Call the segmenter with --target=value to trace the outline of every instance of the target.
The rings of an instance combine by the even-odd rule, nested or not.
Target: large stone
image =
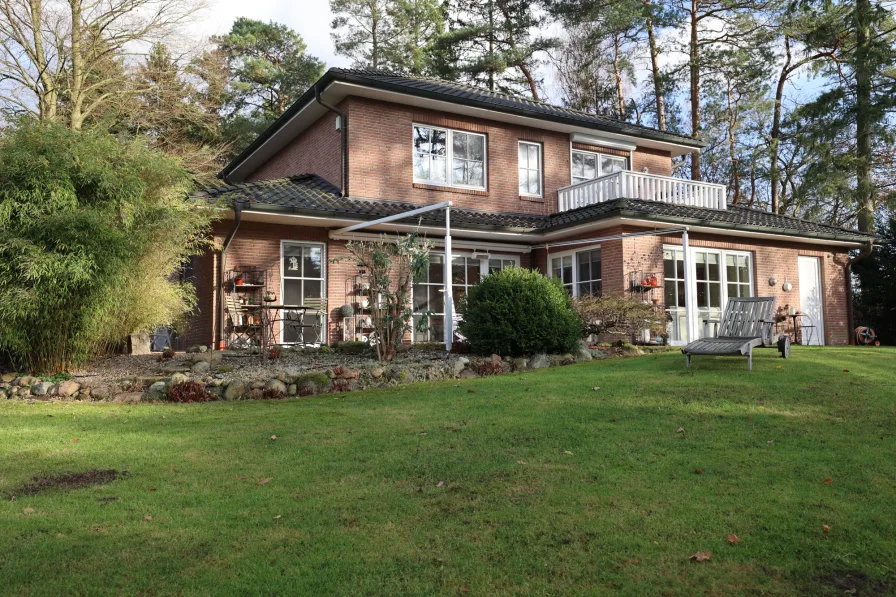
[[[574,355],[578,361],[591,361],[593,358],[591,354],[590,350],[586,342],[580,341],[578,345]]]
[[[202,347],[199,345],[192,345],[187,348],[185,352],[191,354],[200,353]]]
[[[137,392],[126,392],[117,395],[114,399],[114,402],[119,403],[130,404],[139,403],[143,397],[141,393]]]
[[[5,390],[0,390],[0,400],[5,400],[9,398]]]
[[[195,363],[203,361],[208,362],[211,366],[215,366],[221,363],[222,357],[222,351],[207,351],[205,352],[198,352],[190,355],[191,362]]]
[[[590,353],[593,359],[598,360],[603,360],[608,358],[608,355],[604,352],[598,349],[590,349]]]
[[[58,385],[57,383],[56,393],[58,396],[65,397],[69,397],[75,394],[80,389],[80,385],[72,380],[61,381]]]
[[[159,366],[159,370],[164,373],[181,373],[190,371],[191,363],[182,361],[172,360]]]
[[[545,354],[537,354],[532,357],[529,362],[530,369],[541,369],[550,367],[551,362],[549,357]]]
[[[462,357],[457,357],[449,360],[449,365],[453,372],[454,376],[458,376],[466,367],[469,363],[469,359]]]
[[[523,357],[519,357],[512,360],[513,371],[518,372],[523,372],[529,369],[529,360]]]
[[[4,383],[10,383],[17,378],[17,374],[13,372],[8,372],[1,375],[0,376],[0,380]]]
[[[146,392],[144,398],[145,400],[154,401],[159,401],[164,399],[166,393],[167,387],[166,383],[163,381],[157,381],[152,384]]]
[[[223,396],[225,400],[237,400],[243,397],[247,393],[249,388],[247,386],[242,380],[232,380],[227,386],[224,392]]]
[[[287,395],[287,387],[283,382],[278,379],[269,379],[265,385],[265,389],[273,392],[277,392],[283,395]]]
[[[50,382],[42,381],[38,383],[31,386],[31,393],[36,396],[43,396],[47,395],[49,390],[52,388],[53,384]]]
[[[188,376],[183,373],[175,373],[171,375],[171,384],[174,385],[184,382],[188,380]]]
[[[382,377],[384,373],[384,369],[381,367],[376,367],[372,369],[371,369],[370,373],[372,378],[374,379],[378,379]]]
[[[479,376],[477,373],[470,369],[464,369],[464,370],[460,372],[460,378],[465,379],[478,378]]]
[[[204,361],[198,361],[192,366],[191,371],[194,375],[202,375],[209,372],[211,366],[208,362]]]
[[[108,385],[96,385],[90,389],[90,394],[93,399],[103,399],[111,397],[114,393],[113,389]]]
[[[297,384],[292,384],[288,385],[287,391],[287,395],[290,396],[294,396],[297,394],[298,390]]]
[[[18,381],[18,385],[21,387],[29,387],[39,382],[41,379],[31,376],[21,376]]]
[[[151,354],[151,344],[150,335],[146,333],[129,334],[128,345],[130,355],[144,355]]]

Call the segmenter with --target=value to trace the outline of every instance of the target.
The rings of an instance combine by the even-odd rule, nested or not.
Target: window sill
[[[539,203],[545,203],[546,201],[544,197],[535,196],[529,195],[519,195],[519,200],[524,201]]]
[[[411,188],[430,190],[442,192],[451,192],[461,194],[480,196],[488,196],[489,194],[487,190],[481,190],[459,187],[455,187],[444,185],[438,185],[414,182]]]

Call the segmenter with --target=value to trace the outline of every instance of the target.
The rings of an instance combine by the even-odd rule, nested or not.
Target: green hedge
[[[519,268],[508,268],[485,277],[481,283],[470,289],[465,300],[459,307],[464,320],[458,326],[459,332],[467,338],[472,352],[479,354],[499,354],[503,356],[517,356],[541,353],[560,353],[572,351],[578,341],[581,323],[572,306],[570,297],[558,282],[539,273]]]

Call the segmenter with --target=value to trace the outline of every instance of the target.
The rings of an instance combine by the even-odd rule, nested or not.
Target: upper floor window
[[[485,190],[486,186],[486,140],[485,135],[423,125],[413,125],[413,177],[415,182]]]
[[[575,184],[627,169],[627,160],[623,157],[600,154],[592,152],[580,150],[572,150],[571,160],[572,168],[572,183]]]
[[[542,194],[542,174],[541,145],[536,143],[520,141],[518,149],[519,187],[519,191],[521,195],[540,197]]]

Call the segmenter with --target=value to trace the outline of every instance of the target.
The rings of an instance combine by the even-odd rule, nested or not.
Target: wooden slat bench
[[[703,338],[690,343],[681,350],[686,356],[686,367],[690,367],[691,356],[696,355],[735,356],[748,356],[748,370],[752,370],[752,350],[757,347],[777,347],[785,359],[789,356],[789,342],[784,338],[777,340],[773,337],[775,302],[775,297],[752,297],[750,298],[733,298],[729,300],[721,320],[717,336]],[[704,326],[705,331],[709,326]]]

